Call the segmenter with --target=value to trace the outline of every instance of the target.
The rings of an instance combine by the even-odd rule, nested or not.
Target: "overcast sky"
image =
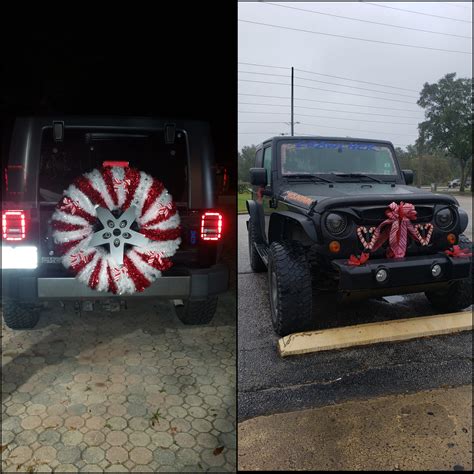
[[[434,83],[447,73],[456,72],[459,77],[472,77],[472,55],[366,42],[247,23],[239,21],[238,57],[240,62],[281,67],[288,69],[239,64],[239,115],[239,150],[245,145],[256,144],[271,136],[290,131],[290,92],[290,67],[353,80],[338,79],[295,70],[295,123],[295,134],[307,134],[386,139],[401,147],[414,143],[417,137],[417,123],[423,120],[423,111],[415,104],[424,82]],[[357,2],[275,2],[278,6],[260,2],[240,2],[238,18],[242,20],[345,36],[471,53],[472,7],[471,2],[376,2],[388,8]],[[466,37],[457,37],[395,28],[300,11],[295,8]],[[422,15],[394,10],[393,7],[427,14]],[[398,88],[390,88],[366,83],[387,84]],[[456,21],[437,17],[447,17],[462,20]],[[271,84],[267,82],[279,82],[285,85]]]

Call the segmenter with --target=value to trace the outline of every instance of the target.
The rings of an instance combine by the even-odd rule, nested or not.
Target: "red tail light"
[[[222,234],[223,222],[223,218],[221,213],[215,212],[206,212],[202,214],[201,221],[201,240],[210,241],[217,241],[221,239]]]
[[[22,210],[8,210],[2,212],[2,235],[4,240],[11,241],[20,241],[25,239],[26,231],[26,221],[25,212]]]

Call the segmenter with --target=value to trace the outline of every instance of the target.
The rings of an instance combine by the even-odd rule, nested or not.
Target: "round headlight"
[[[347,225],[347,221],[345,217],[334,213],[332,213],[327,216],[326,221],[326,226],[329,232],[335,235],[341,234],[346,229]]]
[[[454,218],[452,210],[448,208],[444,208],[437,212],[435,216],[435,221],[438,227],[443,228],[447,228],[451,226],[454,220]]]

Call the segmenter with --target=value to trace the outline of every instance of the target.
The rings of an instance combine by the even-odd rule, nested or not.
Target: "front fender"
[[[459,219],[460,233],[464,232],[468,225],[469,218],[467,213],[464,209],[458,208]]]
[[[290,211],[276,211],[271,214],[269,226],[269,242],[285,240],[288,236],[287,234],[289,228],[294,229],[300,229],[302,232],[304,237],[312,243],[318,243],[318,238],[314,221],[310,218],[304,215]]]

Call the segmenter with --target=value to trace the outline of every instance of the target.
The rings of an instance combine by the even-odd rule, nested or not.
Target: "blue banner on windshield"
[[[296,142],[295,145],[296,148],[307,148],[328,149],[332,149],[365,150],[376,150],[377,145],[372,143],[358,142],[347,142],[333,143],[325,141],[303,141],[301,142]]]

